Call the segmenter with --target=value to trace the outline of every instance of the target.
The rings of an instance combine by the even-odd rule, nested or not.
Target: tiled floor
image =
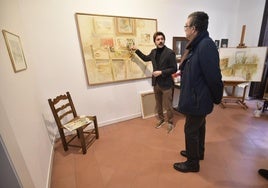
[[[200,162],[200,173],[181,173],[173,169],[173,162],[185,161],[185,158],[179,155],[179,151],[184,149],[184,134],[183,130],[184,120],[183,116],[177,113],[175,114],[176,125],[175,130],[167,135],[167,124],[159,129],[154,129],[155,118],[144,119],[138,118],[99,128],[100,134],[100,139],[95,141],[92,146],[88,149],[87,154],[83,155],[77,148],[70,148],[68,152],[64,152],[62,147],[61,142],[56,143],[53,170],[51,180],[51,188],[161,188],[165,187],[170,188],[192,188],[196,187],[207,188],[268,188],[268,181],[257,174],[258,168],[268,168],[268,111],[259,118],[252,117],[252,114],[255,108],[255,101],[247,101],[249,109],[245,110],[236,106],[223,109],[217,105],[212,113],[207,118],[207,128],[205,160]]]

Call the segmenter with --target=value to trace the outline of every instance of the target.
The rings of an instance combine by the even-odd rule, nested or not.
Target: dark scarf
[[[155,57],[156,61],[157,69],[159,69],[159,65],[160,57],[162,53],[164,50],[165,46],[161,48],[157,48],[156,51],[156,56]]]
[[[181,70],[182,70],[184,66],[187,59],[187,57],[190,51],[192,51],[198,44],[202,39],[208,36],[209,36],[209,35],[208,31],[203,31],[199,33],[198,33],[196,37],[191,41],[188,42],[186,46],[186,49],[181,59],[180,71]]]

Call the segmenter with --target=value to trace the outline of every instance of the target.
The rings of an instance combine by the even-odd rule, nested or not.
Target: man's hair
[[[155,42],[156,37],[159,36],[163,36],[163,37],[165,41],[165,36],[163,32],[158,31],[154,33],[153,38],[153,42]]]
[[[204,31],[208,29],[209,18],[207,14],[204,12],[199,11],[195,12],[192,13],[187,17],[191,19],[191,23],[190,26],[195,26],[196,30],[199,32],[200,32]]]

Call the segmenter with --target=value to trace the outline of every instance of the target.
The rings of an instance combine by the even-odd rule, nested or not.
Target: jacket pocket
[[[193,108],[199,108],[199,98],[197,93],[195,89],[193,87],[191,90],[191,97],[192,101],[191,102],[193,106]]]

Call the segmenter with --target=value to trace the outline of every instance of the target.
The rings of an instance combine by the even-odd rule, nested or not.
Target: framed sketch
[[[151,77],[152,67],[151,62],[144,62],[131,51],[131,47],[135,45],[139,49],[145,54],[149,54],[155,46],[153,42],[153,35],[157,30],[157,19],[128,17],[117,16],[101,15],[80,13],[76,13],[75,16],[77,28],[81,49],[87,77],[88,85],[94,85],[125,81],[148,78]]]
[[[216,40],[214,41],[217,48],[218,50],[220,46],[220,40]]]
[[[228,39],[221,39],[221,48],[227,48],[228,46]]]
[[[135,19],[131,18],[123,17],[117,17],[116,19],[115,17],[116,27],[116,31],[119,36],[121,34],[126,35],[134,35],[135,33]]]
[[[267,47],[249,47],[245,48],[221,48],[219,49],[220,61],[220,67],[222,75],[222,80],[224,81],[241,82],[245,81],[248,82],[250,81],[259,82],[261,81],[264,67],[265,60],[267,53]]]
[[[183,55],[186,48],[187,42],[188,44],[188,39],[187,39],[184,37],[173,37],[173,49],[176,55],[176,58],[179,63],[182,56]]]
[[[15,73],[27,69],[27,66],[24,55],[20,39],[20,37],[16,35],[5,30],[2,30],[2,32],[4,36],[5,41],[8,51],[12,64],[13,69]]]

